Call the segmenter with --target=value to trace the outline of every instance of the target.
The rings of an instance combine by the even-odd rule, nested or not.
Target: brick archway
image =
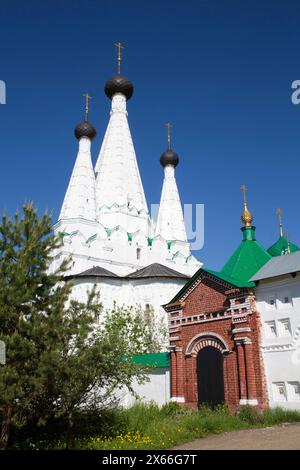
[[[223,354],[229,352],[229,348],[226,342],[221,336],[211,332],[202,333],[195,336],[191,339],[187,346],[185,355],[186,354],[187,356],[191,355],[196,356],[201,349],[209,346],[217,349]]]

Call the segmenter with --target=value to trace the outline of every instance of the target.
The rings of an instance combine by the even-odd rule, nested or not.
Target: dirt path
[[[206,438],[199,439],[176,447],[176,450],[300,450],[300,423],[294,424],[284,424],[274,427],[270,427],[262,429],[254,429],[229,432],[219,435],[213,435]]]

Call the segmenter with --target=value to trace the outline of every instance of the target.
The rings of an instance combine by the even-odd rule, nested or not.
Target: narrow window
[[[267,338],[276,338],[277,334],[276,328],[275,321],[267,321],[269,322],[265,322],[265,333]]]
[[[299,401],[300,399],[300,383],[296,381],[292,382],[288,382],[288,395],[290,400],[293,401]]]
[[[141,257],[141,248],[137,248],[136,251],[136,258],[139,260]]]
[[[274,401],[286,401],[287,399],[286,387],[284,382],[275,382],[272,384],[273,386]]]
[[[280,336],[290,336],[291,334],[290,320],[287,317],[286,319],[282,319],[278,320],[278,322],[279,332]]]

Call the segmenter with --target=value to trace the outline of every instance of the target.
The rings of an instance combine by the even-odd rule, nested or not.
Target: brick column
[[[251,340],[247,338],[244,340],[245,356],[246,369],[248,400],[249,405],[258,405],[257,397],[256,382],[255,377],[255,373],[253,357],[253,351],[252,344]]]
[[[185,387],[185,401],[191,403],[193,403],[197,401],[195,395],[196,395],[195,390],[195,364],[196,360],[194,356],[192,355],[191,355],[185,358],[185,360],[186,367],[185,368],[185,374],[186,378]]]
[[[197,387],[197,355],[192,355],[191,361],[192,379],[193,380],[192,385],[192,399],[191,401],[196,405],[198,404]]]
[[[176,399],[177,395],[177,366],[176,353],[174,348],[171,352],[171,400],[172,400]]]
[[[237,347],[238,368],[239,380],[240,402],[240,404],[246,404],[247,402],[247,385],[246,378],[245,361],[245,357],[243,345],[242,341],[236,341]]]
[[[177,348],[176,350],[177,366],[177,401],[180,402],[185,402],[184,384],[185,370],[184,372],[184,360],[182,350],[182,348]]]

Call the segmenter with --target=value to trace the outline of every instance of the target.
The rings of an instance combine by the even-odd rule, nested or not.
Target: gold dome
[[[241,216],[241,219],[245,227],[250,227],[253,220],[253,217],[247,207],[246,194],[247,189],[246,185],[243,184],[241,187],[242,191],[243,189],[244,201],[244,210]]]
[[[253,220],[253,217],[249,210],[248,210],[246,205],[244,205],[244,210],[241,216],[241,219],[243,223],[246,227],[250,227]]]

